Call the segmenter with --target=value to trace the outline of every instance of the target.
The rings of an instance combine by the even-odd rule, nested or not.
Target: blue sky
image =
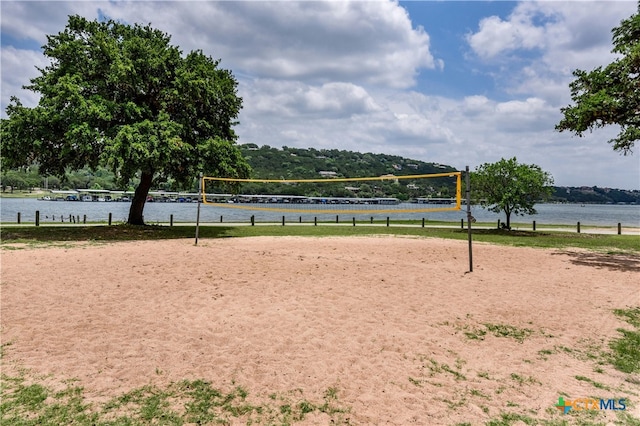
[[[502,96],[494,88],[494,80],[487,74],[474,73],[474,64],[470,49],[465,41],[465,36],[477,29],[479,19],[484,16],[494,16],[507,17],[514,6],[514,2],[499,1],[495,2],[443,1],[423,2],[417,1],[399,2],[409,13],[414,26],[422,25],[430,35],[430,49],[433,55],[445,62],[444,70],[434,70],[430,72],[424,72],[419,79],[416,89],[422,92],[431,94],[457,98],[461,98],[470,93],[486,93],[490,92],[495,96]],[[474,74],[473,78],[469,78],[470,72]]]
[[[244,104],[236,130],[240,143],[395,154],[415,159],[446,164],[462,169],[515,156],[522,163],[539,165],[554,177],[556,185],[640,189],[640,160],[637,152],[627,157],[613,151],[607,141],[618,132],[615,128],[600,129],[581,138],[553,131],[561,117],[560,108],[570,103],[569,88],[573,69],[589,69],[612,62],[611,29],[638,10],[636,1],[453,2],[336,1],[330,2],[250,1],[46,1],[4,1],[0,2],[1,22],[1,92],[2,117],[11,95],[18,96],[26,106],[36,105],[38,96],[20,89],[47,62],[38,48],[46,42],[46,35],[62,31],[70,14],[79,14],[93,20],[105,16],[127,22],[149,24],[169,34],[182,51],[201,49],[235,74]]]

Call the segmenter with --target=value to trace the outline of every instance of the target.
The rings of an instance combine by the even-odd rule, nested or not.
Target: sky
[[[38,94],[21,89],[48,63],[41,50],[47,36],[63,31],[69,15],[77,14],[89,19],[108,19],[151,26],[171,35],[171,42],[185,53],[200,49],[234,74],[243,103],[236,130],[239,144],[254,143],[260,146],[334,149],[397,155],[416,160],[445,164],[462,170],[514,157],[522,164],[535,164],[552,175],[556,186],[592,186],[640,190],[640,145],[627,157],[613,150],[607,142],[619,132],[616,127],[597,129],[580,137],[553,129],[562,117],[560,109],[571,104],[569,85],[577,68],[588,71],[613,62],[611,30],[639,9],[635,1],[364,1],[9,1],[1,0],[1,115],[5,119],[10,96],[17,96],[25,106],[37,106]]]

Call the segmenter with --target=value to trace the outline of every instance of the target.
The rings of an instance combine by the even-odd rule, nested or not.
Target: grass
[[[338,399],[338,389],[332,387],[326,390],[321,401],[311,401],[303,397],[301,390],[261,397],[252,397],[247,390],[239,385],[225,391],[212,387],[210,383],[202,380],[186,380],[171,384],[163,389],[150,385],[127,392],[101,404],[87,403],[82,387],[68,386],[60,391],[55,391],[36,383],[29,383],[25,377],[13,377],[2,376],[2,398],[0,405],[0,424],[29,426],[34,425],[127,425],[131,426],[142,425],[231,424],[250,424],[287,425],[306,420],[312,415],[321,413],[330,419],[331,424],[349,424],[349,408],[341,405]]]
[[[16,190],[13,192],[4,192],[0,193],[0,198],[39,198],[46,194],[41,191],[28,191]]]
[[[520,386],[525,385],[529,385],[533,384],[537,385],[541,385],[541,384],[538,380],[531,376],[527,377],[522,376],[516,373],[511,373],[510,378],[514,381]]]
[[[491,333],[496,337],[511,338],[521,343],[535,331],[525,328],[520,328],[510,325],[501,324],[483,323],[484,328],[469,326],[465,326],[462,328],[466,337],[471,340],[484,340],[487,333]]]
[[[634,329],[630,330],[621,328],[617,330],[623,335],[610,342],[610,349],[612,350],[611,361],[615,368],[626,373],[636,373],[640,372],[640,306],[627,309],[618,309],[614,310],[614,314],[628,322]]]
[[[32,225],[3,227],[0,230],[0,239],[3,245],[19,243],[30,244],[46,242],[85,241],[112,241],[174,239],[195,239],[195,226],[165,226],[161,225],[139,226],[119,225],[107,226],[61,225],[36,227]],[[200,226],[199,238],[218,238],[264,236],[308,236],[309,237],[387,235],[444,238],[459,240],[468,240],[467,230],[452,227],[386,226],[382,224],[375,226],[353,226],[322,224],[317,226],[307,224],[290,226],[274,225],[244,226]],[[640,254],[640,238],[634,235],[582,234],[568,232],[508,231],[493,229],[477,229],[473,231],[473,241],[505,245],[563,249],[568,248],[580,248],[607,254]]]
[[[607,386],[593,380],[585,376],[579,375],[575,375],[577,376],[574,376],[576,380],[581,381],[592,384],[595,388],[606,390],[610,390],[611,389]]]

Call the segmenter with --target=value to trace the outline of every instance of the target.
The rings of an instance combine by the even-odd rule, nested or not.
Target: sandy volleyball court
[[[33,375],[47,375],[50,381],[77,378],[90,402],[99,404],[114,396],[149,383],[161,386],[184,379],[204,379],[223,389],[241,384],[256,400],[277,393],[297,392],[310,401],[321,401],[328,388],[337,391],[337,403],[349,411],[337,420],[354,425],[425,425],[482,424],[509,412],[537,418],[563,418],[554,407],[559,396],[628,399],[628,413],[640,418],[640,379],[598,362],[611,340],[621,335],[615,329],[628,326],[611,311],[640,305],[640,258],[475,244],[473,273],[468,273],[467,242],[382,236],[354,238],[265,237],[203,240],[195,247],[192,240],[117,243],[58,248],[25,249],[2,252],[1,312],[4,374],[17,375],[24,367]],[[330,419],[319,412],[305,417],[305,424],[329,424]],[[602,419],[615,420],[615,411],[602,412]]]

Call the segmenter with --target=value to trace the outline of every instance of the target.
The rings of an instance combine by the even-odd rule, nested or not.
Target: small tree
[[[35,108],[24,107],[15,96],[7,108],[8,119],[2,121],[1,129],[3,165],[8,169],[38,163],[41,174],[64,176],[66,171],[105,166],[113,171],[120,186],[128,186],[134,178],[139,179],[129,212],[128,224],[143,225],[143,210],[149,190],[153,185],[171,178],[187,186],[201,173],[234,177],[248,177],[249,167],[235,144],[236,135],[233,130],[243,100],[236,93],[237,83],[229,71],[218,68],[218,63],[196,50],[183,57],[180,50],[170,44],[170,36],[148,26],[127,25],[114,21],[103,22],[89,21],[79,16],[71,16],[64,31],[48,37],[42,52],[52,61],[26,88],[41,95],[39,103]]]
[[[482,200],[482,205],[490,211],[498,213],[504,212],[506,216],[506,228],[511,229],[511,214],[521,215],[537,213],[534,207],[536,202],[548,198],[552,193],[553,178],[536,165],[518,164],[515,157],[508,160],[502,159],[495,163],[486,163],[476,168],[475,172],[471,174],[471,186],[475,196]]]
[[[617,137],[609,141],[615,150],[626,154],[631,153],[636,140],[640,139],[640,75],[640,2],[637,13],[621,22],[620,26],[613,29],[613,52],[623,56],[604,68],[599,67],[590,72],[575,70],[572,74],[577,78],[570,85],[572,100],[576,103],[561,109],[564,117],[555,128],[559,131],[569,130],[581,137],[585,131],[612,125],[619,125],[621,129]]]

